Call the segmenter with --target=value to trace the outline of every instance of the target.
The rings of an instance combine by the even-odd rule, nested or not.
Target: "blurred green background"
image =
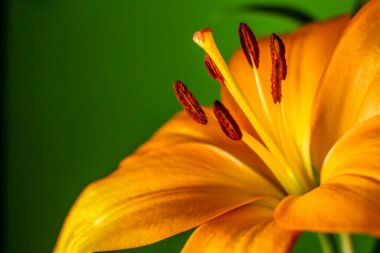
[[[3,252],[51,252],[63,221],[70,207],[82,189],[89,183],[108,174],[115,169],[119,161],[132,152],[180,108],[172,90],[173,81],[180,79],[190,86],[202,104],[209,104],[218,97],[218,85],[208,76],[203,63],[203,53],[192,41],[193,32],[204,27],[213,27],[220,48],[227,59],[238,46],[237,26],[240,21],[248,22],[259,36],[275,32],[286,32],[296,28],[298,24],[290,20],[260,13],[225,15],[225,11],[249,1],[245,0],[137,1],[117,0],[5,0],[4,59],[5,67],[3,100],[5,148],[2,179],[4,196],[4,235]],[[355,1],[331,0],[258,0],[254,3],[279,4],[295,7],[311,14],[317,19],[324,19],[342,13],[350,12]],[[156,244],[125,252],[178,252],[188,236],[188,232]],[[319,252],[319,245],[315,236],[311,234],[303,234],[294,252]],[[363,252],[371,247],[372,240],[360,236]]]

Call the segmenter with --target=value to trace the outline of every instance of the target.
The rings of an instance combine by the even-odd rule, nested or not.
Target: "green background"
[[[238,46],[237,26],[240,21],[248,22],[259,36],[275,32],[292,31],[298,24],[289,20],[264,14],[232,14],[227,11],[249,0],[193,0],[187,1],[73,0],[7,0],[5,4],[4,76],[5,82],[3,97],[5,155],[3,161],[5,168],[2,173],[4,196],[4,252],[51,252],[63,221],[70,207],[82,189],[89,183],[106,175],[115,169],[119,161],[132,152],[180,108],[172,90],[172,82],[179,79],[189,85],[202,104],[209,104],[218,97],[218,86],[208,75],[204,67],[202,50],[191,41],[193,32],[204,27],[213,27],[221,51],[227,59]],[[254,2],[281,4],[296,7],[309,13],[319,20],[352,10],[353,1],[334,0],[295,1],[256,1]],[[156,244],[128,252],[178,252],[188,236],[189,232]],[[314,235],[304,234],[296,246],[296,252],[319,252],[319,246]],[[362,237],[364,248],[369,248],[371,241],[366,237]]]

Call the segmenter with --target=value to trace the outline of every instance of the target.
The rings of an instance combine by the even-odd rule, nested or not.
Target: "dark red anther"
[[[239,36],[241,45],[244,53],[251,67],[253,67],[252,59],[254,62],[257,69],[259,66],[259,48],[258,43],[254,35],[254,34],[247,24],[243,23],[240,23],[239,28]]]
[[[183,107],[186,112],[192,119],[201,124],[206,125],[208,121],[207,115],[206,114],[196,99],[192,94],[190,90],[180,81],[176,81],[173,85],[174,91],[177,98],[180,103]]]
[[[206,54],[204,59],[206,67],[206,68],[213,79],[214,79],[224,86],[225,86],[224,82],[225,82],[224,78],[218,68],[214,62],[208,54]]]
[[[271,89],[272,89],[271,93],[273,98],[274,103],[281,102],[282,97],[281,86],[282,81],[286,79],[287,71],[287,66],[285,56],[285,47],[283,42],[280,37],[273,33],[270,38],[270,44],[272,63]]]
[[[214,101],[214,113],[223,131],[227,136],[233,140],[238,141],[242,139],[242,133],[238,125],[228,110],[224,107],[222,103],[218,101]]]

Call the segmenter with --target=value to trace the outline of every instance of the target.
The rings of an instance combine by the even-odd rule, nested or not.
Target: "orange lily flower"
[[[179,113],[158,131],[150,140],[122,162],[114,173],[89,185],[81,194],[66,219],[55,248],[55,252],[87,252],[126,249],[150,244],[197,226],[182,252],[289,252],[300,231],[339,233],[364,233],[380,237],[380,203],[378,199],[380,189],[380,0],[372,0],[351,19],[346,15],[329,21],[309,24],[290,34],[279,37],[275,35],[256,41],[249,27],[242,23],[239,30],[243,49],[237,51],[227,67],[214,42],[211,30],[205,29],[194,34],[194,41],[207,52],[206,65],[212,76],[222,84],[222,104],[216,101],[213,112],[209,107],[203,110],[182,82],[175,82],[175,90],[187,113],[200,124],[195,123],[185,112]]]

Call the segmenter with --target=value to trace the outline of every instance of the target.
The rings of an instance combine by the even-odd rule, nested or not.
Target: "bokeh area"
[[[242,21],[248,23],[259,36],[291,31],[300,24],[289,19],[257,12],[245,13],[231,11],[250,0],[196,0],[186,1],[166,0],[162,1],[146,0],[139,1],[119,0],[6,0],[4,4],[3,77],[4,83],[2,95],[4,123],[3,134],[4,155],[1,178],[3,187],[3,237],[2,252],[17,253],[32,253],[51,252],[66,214],[80,192],[87,184],[112,172],[123,158],[130,154],[176,112],[181,109],[172,91],[172,82],[180,78],[192,89],[202,104],[208,105],[218,98],[218,84],[212,81],[204,67],[203,53],[192,41],[193,32],[204,27],[212,27],[221,50],[228,59],[238,46],[237,25]],[[338,0],[252,0],[251,2],[295,7],[319,20],[351,11],[354,2]],[[122,252],[179,252],[190,232],[140,249],[127,250]],[[313,234],[303,234],[294,252],[319,252],[319,243]],[[371,242],[367,237],[359,237],[366,242]]]

